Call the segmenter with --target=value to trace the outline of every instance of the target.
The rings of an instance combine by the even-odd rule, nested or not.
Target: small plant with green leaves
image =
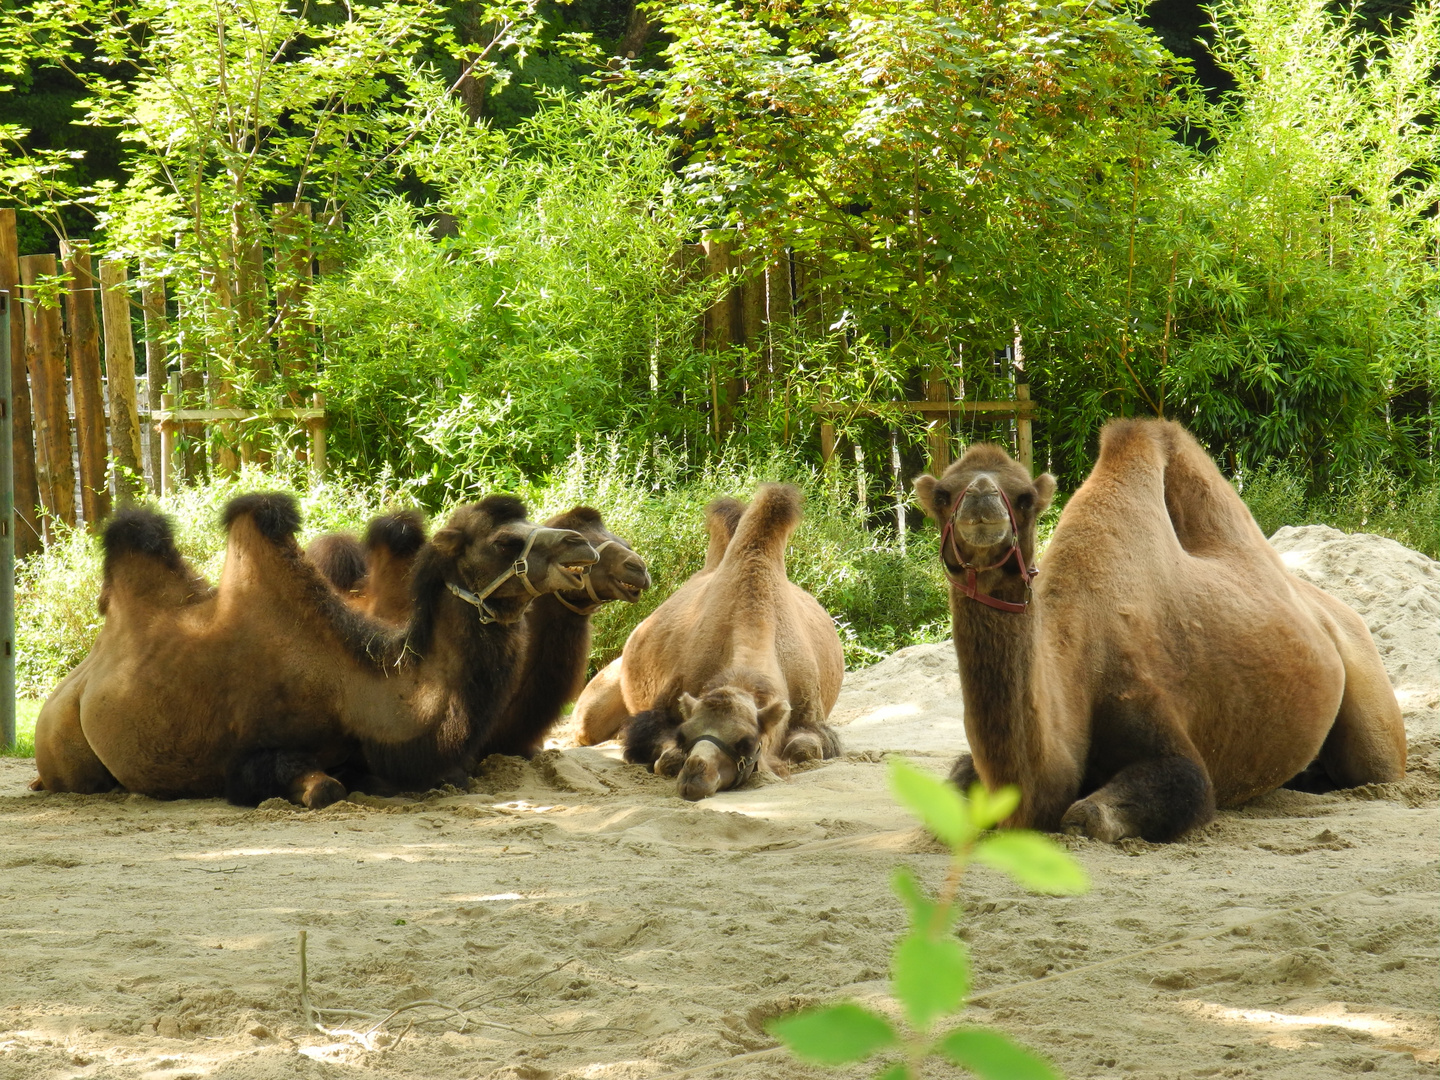
[[[954,932],[960,914],[959,887],[967,867],[975,860],[1004,872],[1032,891],[1057,895],[1078,894],[1089,888],[1087,873],[1050,839],[1029,830],[991,831],[1018,807],[1021,793],[1013,785],[991,792],[976,783],[965,796],[948,784],[899,758],[889,761],[889,785],[896,796],[951,852],[950,869],[938,893],[930,896],[907,867],[895,870],[891,885],[910,913],[910,931],[895,946],[891,962],[891,989],[909,1026],[903,1030],[880,1014],[851,1001],[775,1018],[767,1029],[802,1060],[825,1065],[851,1065],[884,1055],[876,1080],[921,1080],[928,1060],[939,1057],[985,1080],[1052,1080],[1057,1075],[1049,1063],[997,1031],[973,1025],[950,1026],[940,1023],[962,1012],[971,989],[971,964],[966,946]]]

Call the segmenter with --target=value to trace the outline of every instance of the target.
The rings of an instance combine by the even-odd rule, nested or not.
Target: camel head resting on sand
[[[762,749],[771,733],[788,721],[792,708],[770,687],[748,689],[736,684],[743,680],[733,678],[697,697],[683,692],[676,703],[682,722],[671,734],[672,744],[658,758],[653,768],[656,774],[678,778],[678,793],[691,802],[744,784],[762,762]]]

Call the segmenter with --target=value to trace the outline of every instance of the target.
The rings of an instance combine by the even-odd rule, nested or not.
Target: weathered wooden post
[[[153,414],[162,407],[162,397],[166,391],[167,377],[166,335],[168,331],[165,282],[153,265],[141,262],[141,294],[144,319],[148,411]],[[154,490],[161,491],[162,453],[157,433],[153,431],[149,443],[149,472]],[[163,467],[167,473],[171,466],[167,464]]]
[[[1031,412],[1023,406],[1017,414],[1017,447],[1019,463],[1034,476],[1034,465]],[[1016,383],[1017,402],[1030,402],[1030,388],[1028,383]]]
[[[926,429],[929,448],[931,474],[940,478],[951,462],[950,442],[951,428],[949,405],[951,401],[950,390],[940,367],[934,366],[929,369],[925,385],[925,397],[927,401],[945,406],[945,408],[926,414]]]
[[[138,409],[135,384],[135,360],[125,262],[107,258],[100,263],[101,301],[105,340],[105,361],[109,394],[109,436],[116,467],[115,493],[122,502],[133,500],[139,493],[140,481],[143,477]]]
[[[87,531],[97,533],[110,508],[107,468],[108,451],[95,297],[96,289],[88,245],[62,243],[62,254],[70,280],[66,293],[71,368],[82,509]]]
[[[275,240],[276,289],[276,316],[279,370],[289,384],[289,399],[297,408],[303,401],[304,375],[308,373],[313,329],[305,315],[305,306],[312,283],[310,235],[312,208],[309,202],[274,203],[273,229]]]
[[[193,295],[186,297],[182,293],[179,310],[181,331],[179,339],[180,367],[178,389],[173,387],[179,409],[197,410],[206,408],[204,362],[201,344],[203,313],[192,313],[190,308],[197,303]],[[196,482],[203,478],[206,436],[203,422],[191,421],[183,424],[178,430],[183,439],[181,468],[179,479],[188,482]]]
[[[56,278],[57,262],[54,254],[24,256],[19,259],[24,308],[26,353],[34,410],[36,448],[37,486],[45,514],[43,524],[46,542],[53,538],[52,520],[73,527],[76,521],[74,496],[75,478],[67,397],[63,337],[58,303],[46,303],[42,297],[41,280]]]
[[[319,411],[320,415],[307,420],[310,434],[310,464],[313,477],[317,480],[323,480],[326,470],[326,419],[324,414],[325,400],[323,393],[316,392],[312,399],[312,407]]]
[[[13,747],[16,741],[15,705],[14,604],[15,551],[14,534],[14,483],[12,450],[13,422],[11,367],[11,327],[14,292],[0,289],[0,747]]]
[[[711,383],[713,418],[713,437],[718,447],[729,432],[733,417],[734,400],[728,375],[722,373],[728,351],[734,339],[735,321],[732,311],[733,289],[729,288],[731,241],[715,236],[708,236],[702,242],[705,258],[705,273],[708,280],[723,280],[727,285],[705,314],[705,349],[713,358],[711,364]]]
[[[11,424],[15,522],[13,539],[15,555],[22,558],[42,548],[42,541],[36,508],[40,503],[36,470],[31,398],[27,380],[24,323],[20,308],[20,276],[15,209],[0,209],[0,291],[8,292],[10,299],[9,335]]]
[[[174,464],[176,435],[179,423],[167,417],[157,422],[159,434],[159,470],[157,479],[160,495],[167,496],[175,492]],[[177,409],[178,395],[173,393],[163,393],[160,398],[160,410],[166,414]]]

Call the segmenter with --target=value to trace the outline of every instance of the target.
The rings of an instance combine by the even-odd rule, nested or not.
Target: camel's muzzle
[[[1035,567],[1027,566],[1020,548],[1018,525],[1008,496],[989,476],[976,477],[964,492],[942,531],[941,555],[947,578],[968,598],[999,611],[1018,614],[1024,613],[1028,607],[1031,580],[1038,571]],[[1012,603],[979,591],[978,573],[1003,568],[1013,558],[1026,588],[1026,600]],[[997,546],[1008,541],[1009,545],[998,561],[979,567],[961,557],[955,538],[957,532],[970,546],[980,548]],[[998,516],[990,505],[992,501],[1001,508],[1004,516]]]

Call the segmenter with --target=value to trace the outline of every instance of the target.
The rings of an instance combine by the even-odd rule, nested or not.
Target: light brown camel
[[[728,545],[717,545],[712,512],[712,549],[724,547],[717,565],[694,575],[633,631],[622,652],[621,691],[631,718],[625,733],[625,760],[652,765],[662,775],[678,775],[679,794],[692,801],[744,783],[756,769],[769,774],[783,773],[786,763],[837,756],[840,740],[826,722],[844,677],[843,651],[832,619],[811,595],[787,580],[783,551],[800,518],[800,492],[788,485],[766,484],[740,518]]]
[[[64,680],[42,709],[36,725],[37,786],[50,791],[97,792],[117,786],[158,797],[225,796],[248,805],[278,794],[315,808],[344,796],[344,787],[326,771],[354,756],[359,740],[397,744],[459,716],[483,722],[508,695],[516,669],[519,621],[534,593],[576,587],[596,552],[578,533],[531,525],[519,500],[499,495],[457,510],[414,567],[414,616],[399,630],[351,612],[302,554],[293,536],[300,519],[292,496],[262,493],[232,500],[223,515],[229,537],[222,579],[214,591],[205,587],[176,551],[167,520],[150,510],[124,509],[104,529],[105,573],[99,605],[106,621],[90,655]]]
[[[594,745],[615,737],[625,725],[630,716],[621,689],[621,673],[622,657],[616,657],[587,684],[577,699],[572,715],[579,725],[578,741],[583,745]],[[745,508],[745,503],[733,498],[720,498],[706,506],[707,550],[702,568],[689,581],[714,571],[721,561]]]
[[[635,602],[651,582],[646,564],[626,542],[606,529],[599,511],[581,505],[548,520],[545,526],[577,532],[595,548],[599,561],[585,568],[582,587],[539,596],[526,610],[521,627],[516,676],[510,693],[483,724],[466,728],[449,722],[401,746],[366,746],[365,755],[371,771],[364,783],[375,791],[426,789],[444,783],[461,784],[483,758],[492,753],[532,756],[542,748],[545,735],[560,717],[563,707],[579,693],[590,658],[591,616],[604,604],[617,601]],[[408,564],[419,556],[406,553],[414,533],[401,529],[387,516],[370,523],[365,548],[371,560],[365,596],[393,595],[409,576]],[[397,555],[390,541],[400,535],[405,548]]]
[[[1399,780],[1405,772],[1405,732],[1394,693],[1363,621],[1344,604],[1288,573],[1241,501],[1194,438],[1174,422],[1127,420],[1106,425],[1095,470],[1065,507],[1032,587],[1035,524],[1056,490],[1049,473],[1035,479],[996,446],[975,445],[938,480],[925,474],[915,484],[921,503],[943,528],[942,543],[971,754],[959,758],[951,777],[964,787],[977,778],[990,787],[1017,783],[1023,800],[1007,824],[1082,834],[1110,842],[1129,836],[1168,841],[1209,820],[1217,806],[1231,807],[1284,784],[1316,760],[1338,787]]]

